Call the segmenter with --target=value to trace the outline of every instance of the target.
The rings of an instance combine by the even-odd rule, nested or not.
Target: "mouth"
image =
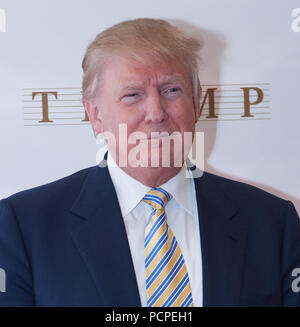
[[[140,138],[140,140],[149,140],[147,141],[156,140],[168,138],[171,136],[168,133],[164,135],[154,135],[156,136],[151,135],[144,138]]]

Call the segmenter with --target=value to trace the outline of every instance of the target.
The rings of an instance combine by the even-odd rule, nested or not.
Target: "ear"
[[[84,102],[84,106],[86,111],[95,134],[96,135],[103,132],[102,129],[102,122],[99,116],[99,110],[97,105],[94,100],[88,100]]]
[[[201,112],[200,107],[200,101],[202,94],[202,90],[199,79],[198,78],[197,93],[197,97],[194,96],[193,98],[195,113],[195,123],[197,123],[200,117]]]

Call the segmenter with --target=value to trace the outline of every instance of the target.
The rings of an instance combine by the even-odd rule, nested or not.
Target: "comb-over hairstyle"
[[[193,97],[196,102],[200,91],[200,85],[198,77],[199,63],[198,56],[201,45],[197,39],[187,35],[182,31],[164,20],[158,19],[143,18],[141,19],[129,20],[116,24],[97,35],[93,42],[87,48],[82,64],[83,71],[82,92],[82,97],[83,103],[93,98],[101,75],[101,71],[112,56],[116,55],[119,56],[126,55],[140,62],[145,63],[153,61],[159,61],[168,62],[175,59],[179,61],[186,66],[190,74],[193,90]]]

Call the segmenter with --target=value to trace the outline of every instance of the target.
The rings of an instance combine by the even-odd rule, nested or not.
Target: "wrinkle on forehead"
[[[167,75],[163,75],[160,79],[159,82],[159,86],[162,86],[168,84],[173,84],[178,83],[183,84],[185,83],[185,79],[183,78],[181,74],[171,74]],[[145,82],[143,81],[127,81],[129,82],[125,82],[124,85],[121,86],[120,90],[123,91],[129,90],[142,88],[145,87]]]
[[[97,99],[99,96],[101,84],[111,83],[112,96],[118,97],[120,93],[123,93],[127,91],[138,90],[144,90],[153,82],[157,84],[159,88],[171,84],[179,84],[183,87],[190,83],[190,76],[185,65],[178,61],[173,59],[168,62],[154,60],[150,60],[143,63],[125,55],[112,55],[108,61],[104,70],[102,71],[101,78],[98,85]],[[116,67],[120,67],[121,71],[116,70]],[[126,67],[128,69],[122,70],[122,67]]]

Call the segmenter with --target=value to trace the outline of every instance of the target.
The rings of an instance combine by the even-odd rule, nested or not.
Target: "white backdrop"
[[[168,19],[203,36],[204,44],[202,66],[199,77],[205,89],[215,87],[215,109],[218,119],[207,119],[208,105],[204,106],[202,119],[198,124],[198,130],[205,130],[205,169],[216,174],[253,184],[284,198],[292,200],[300,214],[300,153],[299,149],[300,131],[300,86],[299,81],[300,71],[300,9],[298,18],[292,16],[293,9],[300,6],[299,1],[248,0],[213,0],[207,1],[183,0],[153,0],[148,2],[139,0],[112,0],[108,1],[84,0],[2,0],[0,4],[0,65],[0,145],[1,149],[0,174],[0,199],[16,192],[55,180],[83,168],[94,165],[97,148],[89,122],[82,122],[84,115],[80,102],[81,62],[86,47],[96,34],[108,27],[123,20],[144,17]],[[244,98],[241,87],[259,87],[265,95],[261,103],[251,106],[252,117],[243,117]],[[49,96],[49,119],[54,122],[39,123],[42,117],[42,104],[40,94],[32,100],[32,92],[57,91],[57,98]],[[250,101],[255,102],[256,93],[252,91]]]

